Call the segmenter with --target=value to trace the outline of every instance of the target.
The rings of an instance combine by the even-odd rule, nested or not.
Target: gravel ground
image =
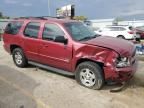
[[[35,66],[30,66],[26,68],[17,68],[14,64],[10,55],[4,51],[3,47],[2,46],[2,42],[0,42],[0,108],[143,108],[144,104],[144,62],[139,62],[139,65],[138,70],[134,77],[131,80],[128,85],[124,90],[120,92],[114,93],[109,92],[109,90],[116,87],[117,86],[110,86],[106,85],[103,89],[98,91],[96,90],[91,90],[83,87],[76,83],[76,82],[73,78],[64,76],[57,74],[41,69],[36,70]]]

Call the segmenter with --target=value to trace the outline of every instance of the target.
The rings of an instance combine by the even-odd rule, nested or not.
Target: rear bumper
[[[105,79],[108,80],[119,82],[123,82],[127,81],[132,78],[137,69],[138,61],[136,60],[134,64],[132,66],[123,68],[116,68],[110,67],[112,68],[108,67],[105,67],[104,70],[105,75]]]

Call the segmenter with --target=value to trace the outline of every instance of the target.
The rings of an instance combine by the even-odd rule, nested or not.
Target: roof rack
[[[47,18],[53,18],[60,19],[64,19],[66,17],[60,17],[48,16],[42,16],[40,17]]]
[[[57,17],[47,16],[43,16],[33,17],[29,16],[31,17],[23,17],[13,18],[16,19],[31,19],[44,20],[48,20],[50,18],[60,19],[64,19],[66,17]]]
[[[46,18],[42,17],[20,17],[16,18],[13,19],[31,19],[44,20],[48,20]]]

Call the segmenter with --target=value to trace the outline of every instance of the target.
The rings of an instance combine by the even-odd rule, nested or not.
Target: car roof
[[[105,27],[131,27],[133,26],[125,25],[112,25],[108,26]]]
[[[35,21],[44,22],[48,22],[61,23],[61,24],[66,23],[75,22],[79,22],[75,20],[65,19],[51,18],[39,18],[35,17],[37,18],[33,17],[35,18],[16,18],[11,21]]]

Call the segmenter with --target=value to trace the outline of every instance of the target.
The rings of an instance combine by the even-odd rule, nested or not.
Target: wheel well
[[[22,48],[20,46],[16,45],[11,45],[10,48],[11,54],[12,52],[15,48]]]
[[[88,59],[81,59],[77,61],[75,69],[80,63],[84,62],[89,61],[93,62],[97,64],[103,69],[104,64],[103,63],[92,60]]]
[[[79,64],[83,62],[89,61],[93,62],[97,64],[101,67],[102,71],[102,74],[105,79],[104,68],[103,69],[104,65],[103,63],[92,60],[88,59],[80,59],[79,61],[78,59],[75,69],[76,69]]]
[[[125,38],[125,36],[123,35],[119,35],[116,37],[121,37]]]

